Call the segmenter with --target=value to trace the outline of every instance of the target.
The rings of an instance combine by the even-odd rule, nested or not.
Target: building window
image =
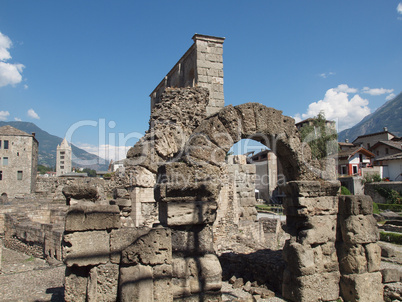
[[[389,154],[389,151],[387,147],[385,150],[386,155],[387,154]]]
[[[17,156],[19,156],[19,152],[17,152]]]
[[[4,149],[8,149],[9,147],[9,141],[8,140],[4,140]]]
[[[60,169],[64,169],[64,166],[60,166]]]
[[[23,171],[17,171],[17,180],[22,180],[23,176]]]
[[[377,157],[379,155],[379,151],[377,149],[376,155],[377,153]]]
[[[60,159],[64,159],[64,156],[60,156]]]
[[[3,166],[7,166],[8,164],[8,157],[3,157]]]
[[[358,167],[354,165],[352,168],[353,170],[353,174],[357,174],[358,172]]]
[[[342,175],[346,175],[347,173],[347,167],[344,165],[342,165],[341,168],[341,173]]]
[[[2,171],[0,171],[0,180],[2,180]]]
[[[60,164],[64,164],[64,161],[61,161]]]
[[[0,139],[0,148],[1,150],[2,141]]]
[[[64,155],[65,153],[65,151],[61,151],[60,154]]]

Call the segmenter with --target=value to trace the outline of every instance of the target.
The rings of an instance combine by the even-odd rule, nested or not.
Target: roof
[[[378,147],[380,145],[385,145],[395,149],[401,150],[402,152],[402,142],[400,141],[379,141],[370,148],[370,149],[374,149]]]
[[[297,123],[295,123],[296,126],[304,124],[304,123],[316,120],[316,118],[308,118],[306,119],[301,121]],[[329,120],[328,120],[324,121],[327,123],[331,123],[332,124],[337,122]]]
[[[401,153],[397,153],[392,155],[389,155],[382,157],[377,158],[375,161],[380,161],[395,160],[402,159],[402,151]]]
[[[338,158],[349,158],[353,156],[354,154],[358,153],[362,153],[369,157],[375,157],[375,154],[364,148],[359,146],[345,150],[338,153]]]
[[[13,127],[9,125],[5,125],[5,126],[0,127],[0,135],[18,136],[34,136],[31,134],[29,134],[23,131]]]
[[[358,136],[353,142],[357,141],[360,138],[372,136],[383,134],[387,133],[393,135],[394,137],[398,137],[398,136],[388,131],[382,131],[380,132],[379,132],[363,135]]]
[[[345,142],[338,142],[338,145],[341,146],[347,146],[352,147],[355,145],[353,143]]]

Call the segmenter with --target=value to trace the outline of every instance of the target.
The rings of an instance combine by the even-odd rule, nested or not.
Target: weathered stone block
[[[213,238],[212,227],[209,225],[200,225],[198,226],[193,226],[190,228],[172,228],[172,249],[174,253],[193,254],[199,254],[214,253],[213,242]]]
[[[145,266],[138,264],[139,265],[124,267],[120,267],[119,291],[120,301],[125,302],[137,301],[152,302],[154,301],[153,292],[153,272],[151,266]]]
[[[183,202],[175,202],[159,203],[159,218],[160,222],[164,225],[171,226],[188,225],[207,224],[211,224],[215,221],[216,217],[217,206],[217,202],[213,201],[187,201]]]
[[[339,296],[339,282],[340,276],[339,272],[320,273],[306,276],[294,276],[289,270],[285,270],[282,294],[283,297],[292,301],[302,302],[335,301]]]
[[[146,227],[140,228],[123,228],[111,231],[110,236],[110,247],[111,255],[110,259],[112,263],[120,264],[121,258],[121,252],[136,241],[140,237],[148,233],[150,229]]]
[[[154,302],[158,302],[173,301],[172,278],[172,266],[167,264],[159,265],[153,267],[153,290]]]
[[[110,248],[109,243],[109,234],[105,231],[89,231],[87,232],[77,232],[64,235],[63,258],[66,265],[70,267],[74,265],[81,266],[86,266],[104,264],[109,261]]]
[[[234,143],[232,138],[222,123],[217,116],[213,116],[215,117],[210,118],[201,124],[195,131],[197,133],[202,133],[206,135],[210,141],[221,148],[226,152],[228,152]]]
[[[341,273],[346,274],[354,274],[358,273],[359,274],[367,272],[367,263],[366,252],[364,246],[359,244],[355,245],[350,245],[343,243],[338,247],[339,255],[339,259],[340,269]]]
[[[373,273],[355,274],[346,275],[342,275],[340,284],[341,294],[344,300],[353,302],[356,301],[374,302],[383,301],[383,291],[382,276],[380,272]]]
[[[222,286],[222,269],[219,261],[216,255],[212,254],[207,254],[199,259],[200,263],[200,268],[201,272],[200,276],[201,280],[200,280],[203,285],[203,290],[208,291],[219,291]]]
[[[245,207],[251,207],[255,206],[256,202],[257,204],[255,197],[247,197],[245,198],[241,198],[239,199],[240,205],[240,206]]]
[[[288,269],[294,274],[298,276],[307,275],[311,275],[324,272],[338,271],[338,266],[336,250],[334,242],[329,242],[322,246],[320,245],[313,247],[309,245],[305,245],[295,242],[291,243],[287,241],[283,250],[283,255],[284,259],[288,264]]]
[[[306,197],[329,196],[338,196],[340,189],[340,181],[327,181],[323,182],[315,181],[289,181],[283,188],[287,196],[292,197]]]
[[[146,234],[140,237],[131,245],[122,251],[122,256],[121,263],[130,265],[134,264],[153,265],[170,264],[172,260],[171,234],[170,230],[161,227],[152,229]]]
[[[177,163],[169,163],[164,165],[159,168],[158,178],[158,183],[155,189],[155,199],[160,202],[181,201],[213,201],[218,199],[221,185],[219,181],[220,171],[218,167],[209,164],[201,165],[193,165],[186,163]]]
[[[65,232],[83,231],[92,230],[97,230],[116,229],[120,227],[120,211],[118,205],[99,205],[93,206],[79,205],[75,205],[70,207],[69,211],[67,212],[65,224]]]
[[[65,283],[64,298],[66,302],[86,302],[87,294],[87,289],[88,277],[89,273],[88,268],[84,267],[85,268],[75,267],[66,267],[65,277],[64,282]]]
[[[135,167],[130,167],[130,171],[127,171],[128,175],[129,173],[130,181],[131,185],[136,187],[153,188],[156,182],[156,179],[155,172],[152,172],[146,168],[139,166],[133,166]]]
[[[80,184],[70,184],[72,185],[67,185],[63,187],[62,192],[64,196],[65,196],[67,200],[67,204],[70,204],[70,200],[72,199],[77,200],[86,200],[93,201],[93,202],[99,199],[99,194],[98,190],[95,186]]]
[[[379,240],[379,234],[375,218],[371,215],[357,215],[355,216],[350,216],[345,219],[340,218],[340,223],[343,241],[349,244],[362,244],[376,242]]]
[[[365,244],[365,248],[367,259],[367,268],[368,272],[375,272],[380,270],[381,262],[381,247],[376,243],[371,243],[366,245]]]
[[[87,302],[96,302],[100,301],[109,302],[113,302],[117,301],[118,288],[119,270],[119,265],[115,264],[107,264],[93,267],[89,273],[88,285],[87,290]]]
[[[287,222],[286,229],[292,236],[296,236],[298,242],[304,244],[320,244],[328,242],[328,241],[335,242],[336,236],[336,229],[337,215],[326,215],[320,216],[315,216],[300,217],[296,216],[287,216]]]
[[[195,133],[190,138],[185,148],[184,153],[184,159],[188,162],[196,164],[200,163],[207,163],[215,165],[220,165],[225,162],[225,159],[227,152],[209,140],[209,138],[203,134]]]
[[[346,196],[339,196],[339,214],[347,216],[354,215],[369,215],[373,213],[373,202],[370,196],[366,195],[350,195]]]
[[[283,202],[285,214],[293,216],[299,215],[303,216],[310,215],[332,215],[337,214],[338,210],[338,196],[321,196],[319,197],[286,197]]]
[[[389,283],[400,282],[401,280],[401,271],[395,268],[393,269],[389,268],[387,269],[383,269],[381,270],[382,278],[382,282],[385,283]]]
[[[241,118],[238,113],[238,111],[231,105],[229,105],[225,107],[220,111],[219,110],[218,117],[219,119],[225,127],[232,138],[234,143],[238,142],[241,138],[242,128],[242,122]]]

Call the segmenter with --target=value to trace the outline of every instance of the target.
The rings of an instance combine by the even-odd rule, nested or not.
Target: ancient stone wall
[[[180,88],[197,86],[206,88],[209,92],[210,98],[206,110],[208,116],[214,114],[224,107],[223,78],[223,46],[224,38],[195,34],[193,37],[194,43],[159,84],[150,95],[151,99],[151,113],[153,112],[155,105],[163,101],[161,96],[168,87]]]

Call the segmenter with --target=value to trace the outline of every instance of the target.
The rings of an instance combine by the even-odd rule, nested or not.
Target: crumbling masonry
[[[348,301],[382,301],[381,275],[379,271],[380,256],[376,226],[372,213],[371,199],[365,196],[339,197],[339,186],[330,163],[312,161],[309,147],[301,142],[293,119],[282,115],[281,111],[255,103],[223,107],[222,44],[224,39],[199,35],[194,35],[194,44],[151,95],[152,109],[149,132],[128,152],[124,174],[115,181],[121,185],[115,189],[114,201],[108,204],[81,200],[70,208],[66,217],[63,254],[66,265],[65,301],[221,301],[222,269],[216,253],[232,237],[227,235],[244,227],[252,237],[259,232],[260,224],[256,222],[255,201],[248,189],[236,190],[236,180],[232,175],[233,170],[253,169],[227,165],[224,158],[232,146],[241,139],[250,138],[260,141],[275,152],[282,165],[286,180],[283,190],[286,194],[284,206],[287,217],[286,230],[290,236],[283,251],[287,265],[283,275],[282,296],[292,301],[332,301],[341,296]]]

